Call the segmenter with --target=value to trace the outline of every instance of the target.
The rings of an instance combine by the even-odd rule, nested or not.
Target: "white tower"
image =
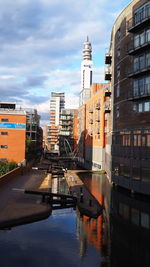
[[[80,106],[86,102],[89,99],[90,95],[90,88],[92,84],[92,75],[93,69],[92,52],[92,47],[90,41],[89,43],[88,35],[87,38],[86,42],[84,42],[83,53],[83,59],[81,65],[81,86],[82,90],[80,94]]]

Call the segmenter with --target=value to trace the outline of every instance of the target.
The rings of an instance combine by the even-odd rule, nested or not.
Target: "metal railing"
[[[138,27],[142,24],[143,24],[148,21],[149,21],[150,17],[150,12],[145,12],[140,14],[139,13],[138,20],[134,17],[136,16],[134,16],[129,20],[127,21],[127,25],[128,31],[134,30],[133,29]]]
[[[129,98],[133,98],[137,99],[139,98],[150,97],[150,83],[146,84],[144,84],[143,87],[138,86],[138,87],[133,88],[132,91],[129,92],[128,97]]]

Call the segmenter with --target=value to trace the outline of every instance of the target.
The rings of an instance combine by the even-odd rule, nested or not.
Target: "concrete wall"
[[[85,167],[86,169],[95,170],[104,170],[104,163],[105,153],[105,149],[103,147],[97,146],[86,146],[85,149]]]

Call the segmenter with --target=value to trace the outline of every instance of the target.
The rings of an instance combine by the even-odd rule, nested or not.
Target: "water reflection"
[[[110,266],[114,267],[127,266],[143,266],[145,267],[150,266],[150,253],[149,255],[150,247],[150,198],[145,197],[138,195],[131,196],[131,193],[126,190],[119,188],[112,188],[105,177],[105,176],[97,174],[88,173],[84,173],[80,175],[82,179],[86,185],[92,193],[98,199],[100,203],[104,205],[104,212],[102,217],[98,224],[99,229],[101,229],[100,234],[95,237],[94,241],[94,245],[101,250],[102,259],[101,266]],[[90,233],[91,229],[87,230],[87,226],[83,219],[83,226],[86,231]],[[97,247],[96,240],[99,236],[99,242],[100,247]],[[90,240],[90,234],[88,235],[88,239]]]
[[[112,190],[111,203],[110,227],[111,231],[111,265],[116,267],[119,266],[129,266],[129,264],[133,266],[150,266],[150,253],[149,255],[150,247],[150,202],[148,198],[146,199],[139,196],[133,197],[127,192],[123,190]]]
[[[0,252],[1,250],[0,266],[6,267],[15,266],[30,266],[35,267],[41,266],[64,267],[96,267],[109,266],[113,267],[134,266],[142,266],[146,267],[150,265],[150,211],[150,200],[139,196],[133,197],[127,191],[111,187],[105,176],[97,173],[80,173],[80,176],[86,185],[99,202],[104,208],[103,215],[93,220],[86,216],[81,216],[78,210],[68,209],[53,211],[51,216],[47,219],[42,221],[14,228],[10,231],[0,232]],[[54,180],[54,190],[61,190],[61,193],[67,193],[67,187],[64,179],[59,179],[56,184]]]

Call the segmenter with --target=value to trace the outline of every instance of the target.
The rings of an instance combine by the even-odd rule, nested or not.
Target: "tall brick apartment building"
[[[111,42],[109,54],[110,60],[107,61],[109,67],[106,79],[110,82],[112,89],[113,115],[113,129],[112,152],[112,182],[128,189],[138,192],[150,195],[150,1],[144,0],[133,0],[122,12],[116,20],[112,30]]]

